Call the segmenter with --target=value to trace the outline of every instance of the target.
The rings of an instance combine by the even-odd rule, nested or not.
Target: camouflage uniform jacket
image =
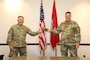
[[[30,29],[23,25],[21,26],[17,24],[13,26],[12,26],[9,31],[8,34],[7,41],[8,45],[10,45],[16,47],[22,47],[26,46],[26,41],[25,38],[26,40],[26,35],[27,33],[32,36],[39,34],[39,32],[32,32]]]
[[[71,45],[75,45],[75,43],[80,43],[81,37],[80,32],[80,28],[78,24],[74,21],[70,20],[72,21],[67,22],[67,21],[62,22],[58,27],[58,28],[51,31],[51,33],[56,34],[62,33],[61,34],[61,44]]]

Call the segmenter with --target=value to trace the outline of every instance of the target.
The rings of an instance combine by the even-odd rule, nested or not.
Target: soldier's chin
[[[19,25],[23,25],[23,23],[19,23]]]

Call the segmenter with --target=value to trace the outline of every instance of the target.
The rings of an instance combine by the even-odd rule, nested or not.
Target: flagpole
[[[55,51],[55,55],[57,58],[57,45]],[[56,0],[53,1],[55,2]]]
[[[45,51],[43,49],[43,56],[45,56]],[[41,0],[41,4],[43,5],[43,0]]]
[[[55,51],[55,55],[57,58],[57,45]],[[56,0],[53,1],[55,2]]]
[[[56,58],[57,56],[57,48],[56,46],[55,53]]]
[[[41,0],[41,3],[43,3],[43,0]]]
[[[43,50],[43,56],[45,56],[45,50]],[[43,0],[41,0],[42,6],[43,4]]]

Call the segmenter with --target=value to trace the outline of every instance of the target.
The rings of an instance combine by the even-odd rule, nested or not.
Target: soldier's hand
[[[49,30],[45,27],[41,29],[44,31],[46,31]]]
[[[49,30],[48,28],[47,32],[51,32],[50,28]]]
[[[39,33],[42,33],[42,29],[39,29]]]
[[[78,50],[79,47],[79,43],[76,43],[76,47]]]
[[[13,46],[9,46],[10,48],[10,50],[14,50],[14,47]]]

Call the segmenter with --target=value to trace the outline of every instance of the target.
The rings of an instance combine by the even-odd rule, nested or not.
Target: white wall
[[[13,3],[14,2],[10,1],[12,3],[8,3],[7,0],[0,0],[0,43],[6,43],[7,35],[9,29],[12,25],[17,24],[17,16],[20,15],[24,16],[25,17],[25,21],[24,25],[29,26],[27,27],[31,28],[32,31],[37,31],[39,27],[40,11],[40,0],[15,0],[15,1],[22,1],[19,3],[20,2],[16,3],[18,4],[18,3],[20,4],[18,6],[16,5],[15,7],[15,2]],[[90,43],[90,39],[89,35],[90,31],[89,31],[90,29],[89,24],[90,26],[90,21],[89,23],[90,17],[90,0],[56,0],[56,6],[57,12],[58,22],[59,24],[63,21],[65,20],[64,15],[65,12],[67,11],[71,11],[72,13],[72,20],[76,21],[80,26],[81,28],[81,36],[82,38],[81,43],[88,43],[86,44]],[[43,4],[45,16],[45,21],[47,29],[48,28],[50,28],[51,19],[52,13],[53,0],[43,0]],[[26,39],[27,43],[38,43],[38,36],[33,37],[28,35],[27,35]],[[39,55],[39,47],[37,46],[35,46],[28,48],[28,50],[31,50],[30,52],[31,52],[31,56],[32,55]],[[84,48],[88,50],[86,51],[85,52],[87,53],[87,55],[88,57],[90,53],[89,50],[90,52],[90,47],[86,46],[81,47],[83,46],[81,46],[79,50],[80,54],[81,57],[84,54],[81,52],[84,52],[84,50],[83,51]],[[49,48],[49,45],[46,51],[47,56],[53,56],[54,53],[51,50],[51,48]],[[6,45],[6,47],[0,46],[1,47],[0,50],[1,51],[2,51],[1,48],[3,48],[4,53],[7,55],[8,52],[5,51],[5,50],[9,51],[8,47]],[[50,42],[49,35],[50,34],[46,32],[46,36],[47,42],[48,43]],[[13,4],[9,6],[8,4]],[[60,49],[60,47],[57,48]],[[51,52],[51,54],[48,53]],[[58,52],[60,51],[59,49]],[[36,48],[33,48],[35,47],[36,47]],[[36,49],[37,48],[37,52]],[[33,51],[32,53],[31,51]],[[30,55],[29,53],[28,55]]]
[[[15,2],[14,3],[10,2],[12,3],[7,3],[7,0],[0,0],[0,34],[1,32],[0,39],[0,43],[6,43],[7,35],[9,29],[12,25],[17,24],[17,16],[21,15],[25,17],[25,21],[24,25],[28,26],[30,28],[32,29],[30,30],[37,31],[39,26],[40,12],[40,0],[15,0],[15,1],[19,1],[21,2],[18,7],[16,6],[18,5],[14,6],[15,4]],[[89,13],[90,15],[90,0],[68,0],[70,1],[66,0],[56,0],[56,5],[58,20],[58,24],[62,23],[61,22],[65,20],[64,15],[65,12],[67,11],[71,11],[72,13],[72,20],[74,20],[80,25],[81,29],[82,40],[81,43],[90,43],[90,40],[89,35],[90,31],[88,30],[90,30],[89,23],[90,18]],[[45,16],[45,21],[47,29],[48,28],[50,28],[51,18],[52,12],[53,0],[43,0],[43,4]],[[35,37],[27,36],[27,39],[26,39],[28,43],[36,43],[38,42],[37,37],[37,36]],[[49,33],[46,33],[47,41],[49,44]],[[13,3],[12,4],[12,5],[9,4]],[[15,10],[15,7],[17,7],[16,8]],[[14,7],[13,9],[12,7],[13,7]]]

